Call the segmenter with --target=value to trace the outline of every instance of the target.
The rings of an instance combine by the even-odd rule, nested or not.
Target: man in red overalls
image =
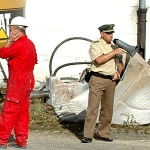
[[[0,117],[0,149],[6,149],[7,147],[8,140],[11,134],[12,130],[14,130],[15,138],[15,142],[14,146],[17,147],[24,149],[26,148],[27,144],[29,125],[29,106],[30,94],[34,86],[34,77],[33,73],[34,67],[37,62],[37,58],[36,49],[34,43],[29,39],[28,38],[26,34],[26,29],[28,26],[25,18],[19,16],[14,18],[13,18],[10,25],[9,24],[10,30],[10,35],[8,40],[4,47],[0,49],[0,58],[5,59],[7,60],[8,64],[8,70],[9,72],[7,84],[6,96]]]

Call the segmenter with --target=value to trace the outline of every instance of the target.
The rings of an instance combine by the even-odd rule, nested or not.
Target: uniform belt
[[[99,77],[112,80],[114,76],[112,75],[108,75],[102,74],[98,72],[95,72],[91,71],[91,74],[97,77]]]

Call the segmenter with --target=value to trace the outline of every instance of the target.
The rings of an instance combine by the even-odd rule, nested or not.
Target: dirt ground
[[[135,126],[131,125],[121,126],[112,125],[111,130],[111,136],[114,140],[115,141],[109,143],[109,142],[98,141],[94,138],[92,142],[93,143],[81,143],[81,139],[83,138],[83,128],[84,124],[83,122],[77,123],[72,123],[62,122],[56,115],[54,111],[52,106],[46,104],[41,100],[36,99],[36,100],[31,101],[30,114],[30,130],[27,149],[30,150],[92,150],[90,149],[97,150],[150,150],[150,125],[140,126]],[[9,145],[7,149],[11,150],[15,150],[15,148],[9,147]],[[17,147],[16,150],[18,149]]]

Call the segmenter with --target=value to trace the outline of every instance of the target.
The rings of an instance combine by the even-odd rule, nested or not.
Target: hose
[[[90,42],[91,42],[93,41],[87,38],[81,37],[70,37],[72,38],[68,38],[64,40],[57,45],[52,53],[52,54],[50,58],[49,64],[49,68],[50,76],[56,75],[56,73],[60,68],[71,65],[82,64],[89,64],[89,62],[77,62],[65,64],[61,66],[56,69],[54,74],[52,74],[52,61],[55,53],[60,46],[65,43],[71,40],[84,40]]]

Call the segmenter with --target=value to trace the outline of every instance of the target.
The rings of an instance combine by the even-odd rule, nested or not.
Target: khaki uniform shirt
[[[114,50],[112,49],[111,44],[108,44],[101,38],[97,40],[92,42],[90,46],[90,48],[89,52],[92,62],[91,69],[92,71],[101,73],[106,75],[110,75],[114,74],[116,70],[115,67],[115,59],[112,59],[105,63],[101,65],[98,65],[95,63],[94,62],[95,59],[100,56],[108,53]]]

